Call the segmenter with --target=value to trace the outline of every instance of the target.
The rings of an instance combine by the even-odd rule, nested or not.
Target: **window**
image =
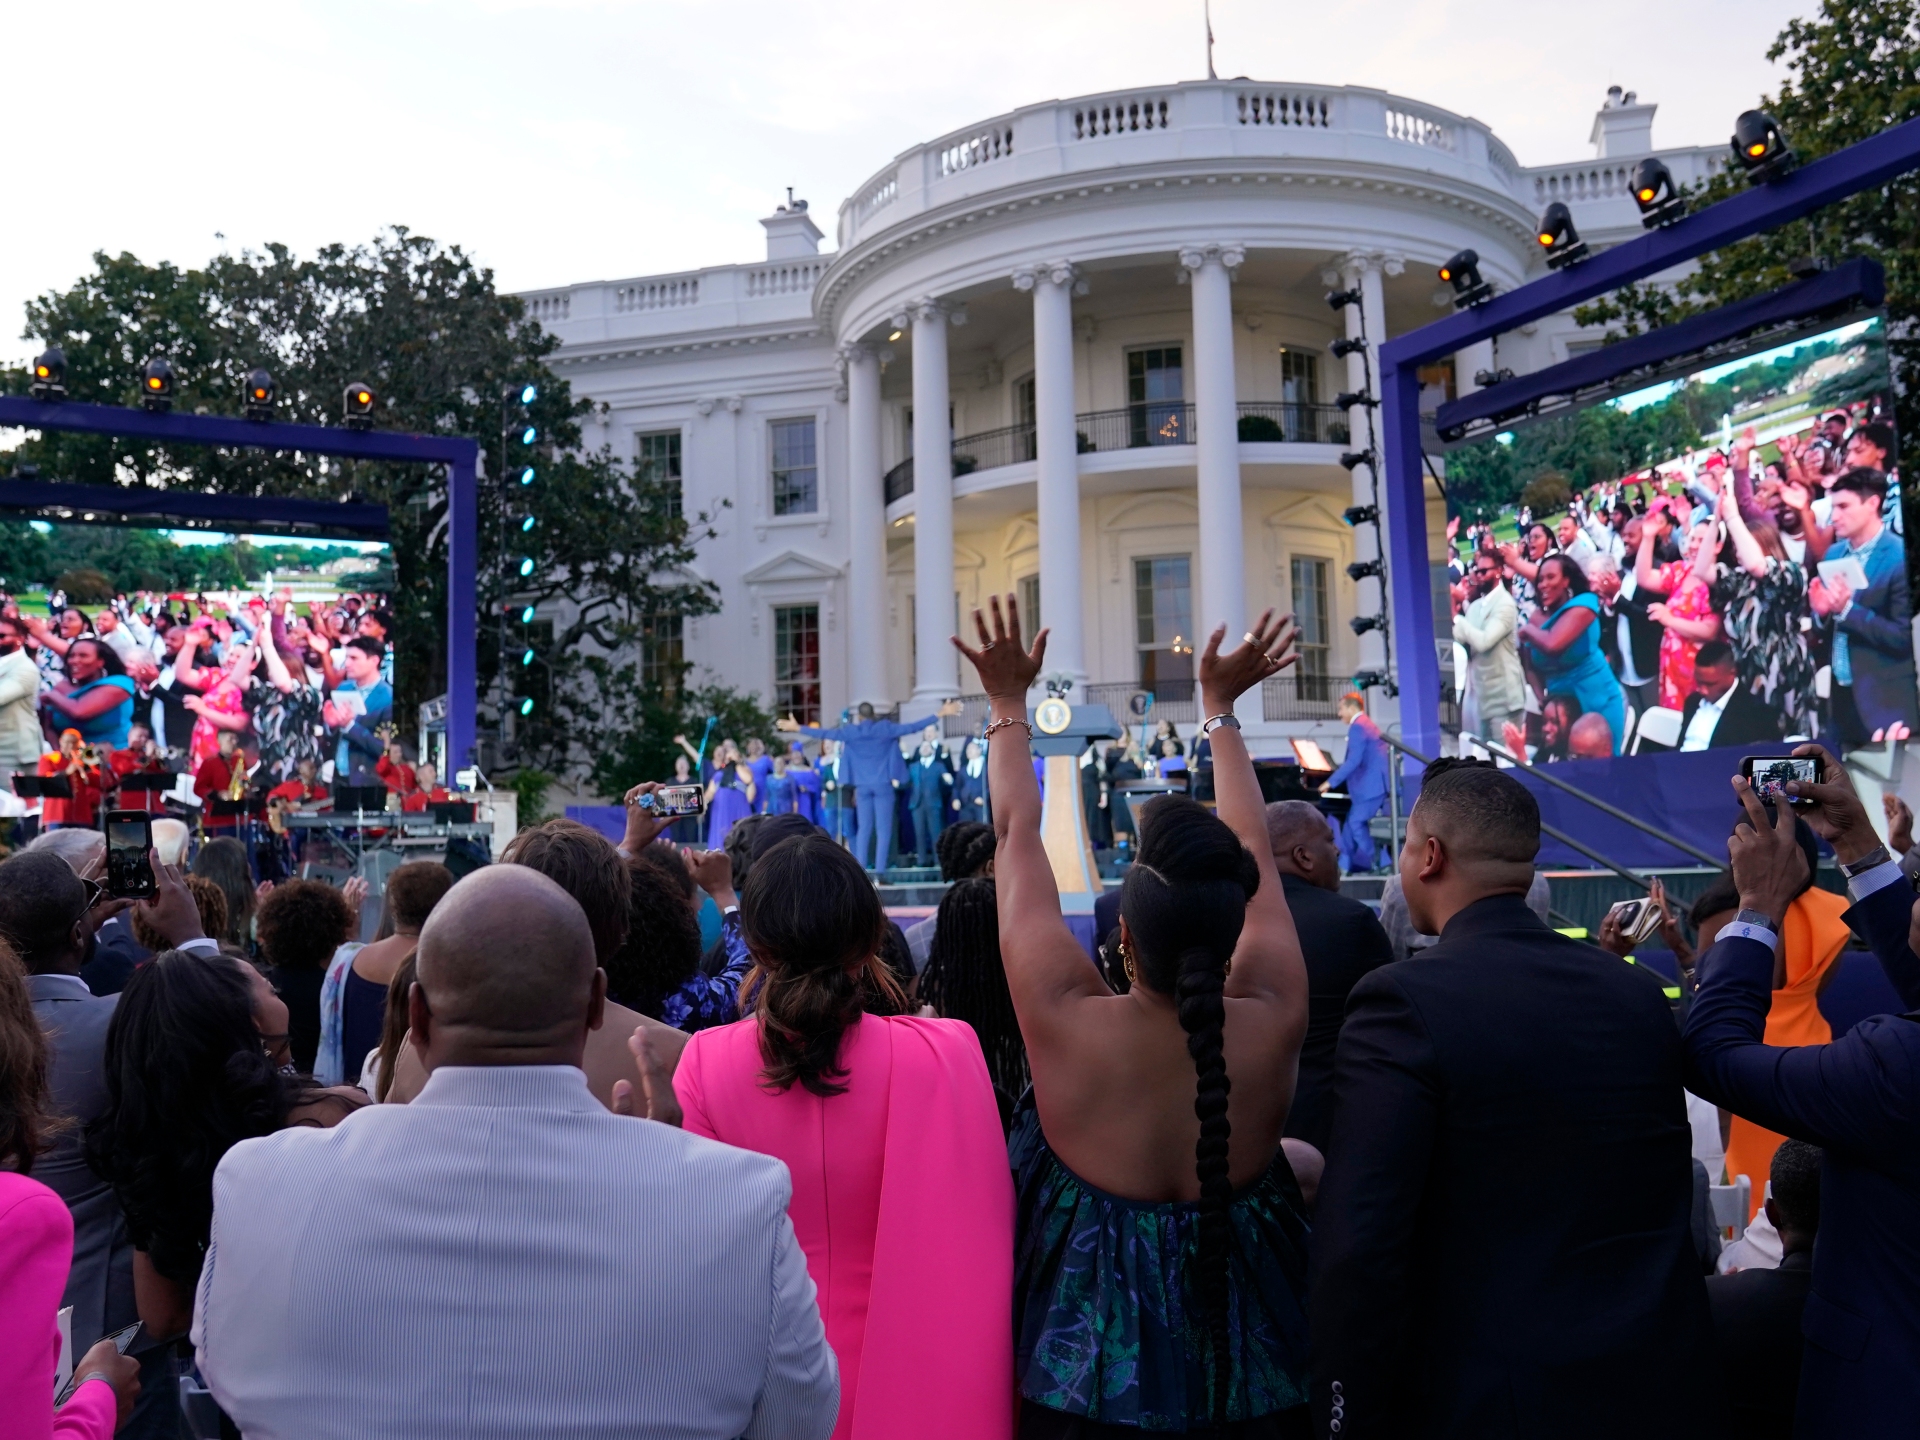
[[[1030,646],[1032,637],[1042,628],[1040,579],[1037,574],[1019,579],[1017,589],[1022,634]]]
[[[774,421],[771,426],[773,509],[776,516],[810,514],[818,510],[818,480],[815,421],[808,419]]]
[[[1316,422],[1318,360],[1314,353],[1283,348],[1280,352],[1282,409],[1281,422],[1285,439],[1295,442],[1312,442],[1319,439]]]
[[[1299,658],[1295,668],[1298,699],[1322,701],[1331,700],[1330,651],[1330,625],[1328,579],[1330,563],[1327,559],[1307,556],[1294,556],[1291,561],[1292,602],[1299,638]]]
[[[669,693],[676,691],[686,668],[683,637],[684,621],[681,615],[662,614],[642,617],[640,624],[640,681],[646,689]]]
[[[682,514],[682,438],[680,430],[676,430],[640,434],[636,436],[635,475],[642,482],[660,485],[664,488],[668,515],[678,519]]]
[[[1034,460],[1037,456],[1037,407],[1035,379],[1030,375],[1015,381],[1014,393],[1015,424],[1022,432],[1017,438],[1016,454],[1023,460]]]
[[[1134,447],[1185,443],[1190,439],[1187,409],[1183,403],[1184,391],[1182,349],[1176,346],[1130,351],[1128,356],[1129,445]]]
[[[819,610],[817,604],[774,606],[774,704],[777,715],[793,714],[802,724],[818,725],[821,706]]]
[[[1140,686],[1168,698],[1189,699],[1194,675],[1190,562],[1187,555],[1138,558],[1134,559],[1136,630]]]

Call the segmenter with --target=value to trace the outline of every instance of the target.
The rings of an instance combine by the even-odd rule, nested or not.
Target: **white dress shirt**
[[[1687,726],[1680,748],[1683,752],[1696,752],[1710,748],[1713,734],[1723,713],[1726,704],[1734,692],[1730,689],[1717,700],[1702,695],[1700,702]]]
[[[671,1437],[675,1440],[827,1440],[836,1421],[839,1376],[789,1217],[790,1178],[780,1161],[603,1109],[572,1066],[439,1067],[412,1104],[367,1106],[331,1130],[291,1129],[233,1146],[215,1172],[213,1232],[197,1294],[192,1336],[209,1390],[250,1440],[582,1440],[586,1437]]]

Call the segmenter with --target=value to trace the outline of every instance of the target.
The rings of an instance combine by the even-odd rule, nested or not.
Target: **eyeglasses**
[[[106,887],[94,880],[84,877],[79,877],[84,888],[84,902],[70,924],[77,924],[108,894]]]

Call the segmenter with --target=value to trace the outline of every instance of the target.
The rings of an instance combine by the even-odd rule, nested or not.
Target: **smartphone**
[[[102,1338],[113,1342],[118,1353],[122,1355],[127,1354],[142,1328],[142,1321],[135,1322]],[[56,1410],[70,1399],[80,1382],[84,1377],[77,1367],[80,1356],[75,1356],[76,1369],[55,1399],[54,1406]]]
[[[1785,801],[1792,805],[1805,806],[1813,803],[1810,798],[1789,796],[1784,787],[1790,780],[1816,784],[1821,779],[1819,757],[1753,756],[1742,760],[1742,773],[1749,781],[1756,797],[1764,802]]]
[[[107,890],[112,896],[142,898],[154,895],[158,886],[148,857],[153,845],[151,815],[145,811],[115,810],[108,813],[106,821],[107,855]]]
[[[1650,937],[1660,925],[1660,910],[1649,897],[1616,902],[1610,909],[1610,915],[1617,916],[1621,933],[1628,943],[1636,945]]]
[[[657,791],[642,795],[634,802],[637,806],[667,817],[674,818],[700,815],[703,809],[703,790],[698,785],[666,786]]]

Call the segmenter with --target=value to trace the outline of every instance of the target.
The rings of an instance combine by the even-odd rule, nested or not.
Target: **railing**
[[[1195,725],[1201,720],[1197,681],[1163,685],[1153,690],[1137,681],[1089,683],[1082,688],[1083,703],[1105,705],[1123,727],[1155,726],[1163,719],[1178,725]],[[1337,697],[1345,687],[1338,676],[1288,675],[1273,677],[1262,684],[1263,718],[1269,722],[1305,722],[1337,719]],[[991,708],[985,694],[959,695],[962,712],[943,719],[943,734],[949,737],[978,736]],[[1152,693],[1153,701],[1144,717],[1131,713],[1131,700],[1143,693]],[[1193,737],[1185,737],[1190,749]]]
[[[1276,676],[1262,682],[1262,717],[1269,722],[1320,721],[1338,719],[1337,697],[1345,687],[1341,678],[1330,675],[1295,673]]]
[[[991,709],[989,697],[982,693],[957,696],[962,708],[959,714],[941,717],[942,735],[949,738],[963,736],[978,737],[987,721]]]
[[[571,292],[559,292],[550,294],[527,296],[525,302],[528,316],[539,324],[548,325],[567,320],[570,314]]]
[[[863,221],[895,200],[899,192],[898,171],[892,171],[870,184],[855,200],[856,219]]]
[[[1622,164],[1598,164],[1533,176],[1535,199],[1544,204],[1559,201],[1575,202],[1628,196],[1630,192],[1632,167]]]
[[[1272,442],[1349,444],[1348,413],[1333,406],[1295,403],[1238,402],[1238,440],[1243,443]]]
[[[1325,94],[1279,91],[1242,92],[1235,97],[1239,124],[1246,125],[1282,126],[1304,128],[1332,128],[1332,99]]]
[[[751,298],[805,291],[810,293],[829,263],[825,258],[817,260],[800,261],[772,265],[746,273],[746,294]]]
[[[953,448],[953,468],[956,475],[1035,460],[1037,452],[1035,427],[1031,422],[954,439]]]
[[[1162,96],[1117,99],[1076,107],[1073,113],[1074,139],[1081,140],[1141,131],[1169,129],[1169,102]]]
[[[700,298],[700,279],[695,276],[625,284],[614,287],[614,313],[629,313],[697,305]]]
[[[1451,124],[1416,112],[1388,107],[1384,112],[1386,133],[1390,138],[1414,145],[1451,152],[1456,148],[1455,130]]]
[[[1156,401],[1076,415],[1077,448],[1082,453],[1192,444],[1194,439],[1194,406],[1184,402],[1160,402]]]
[[[1162,683],[1152,687],[1134,681],[1091,683],[1084,687],[1087,703],[1105,704],[1122,725],[1138,725],[1143,721],[1152,726],[1165,719],[1177,724],[1196,724],[1200,721],[1197,681]],[[1132,697],[1144,691],[1153,694],[1153,702],[1144,717],[1132,715],[1129,707]]]
[[[944,176],[975,168],[1009,156],[1013,153],[1013,129],[1009,126],[996,125],[990,129],[946,145],[940,150],[940,174]]]

